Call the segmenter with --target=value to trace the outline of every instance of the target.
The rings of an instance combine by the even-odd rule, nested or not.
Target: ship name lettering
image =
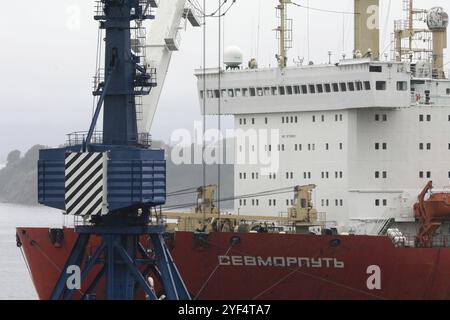
[[[285,267],[285,258],[283,257],[274,257],[273,260],[273,265],[276,267]]]
[[[299,263],[299,267],[302,267],[303,266],[303,262],[305,262],[305,266],[309,268],[310,266],[310,259],[308,258],[300,258],[298,259]]]
[[[344,268],[344,262],[342,261],[338,261],[335,257],[334,262],[334,267],[337,268]]]
[[[233,265],[237,266],[241,266],[243,265],[243,261],[241,260],[243,260],[241,256],[233,256],[231,257],[232,263]]]
[[[326,264],[326,268],[330,268],[331,266],[331,262],[335,259],[329,258],[323,258],[322,261],[324,261]]]
[[[244,259],[244,264],[247,266],[255,266],[257,265],[256,258],[251,256],[245,256]]]
[[[231,265],[230,257],[226,256],[219,256],[219,265],[227,266]]]
[[[293,257],[289,257],[285,260],[287,260],[287,265],[288,267],[293,266],[299,266],[299,262],[298,258]]]
[[[261,257],[257,257],[258,265],[259,266],[272,266],[272,259],[270,257],[266,258],[265,262],[264,259]]]
[[[312,267],[315,268],[322,268],[322,259],[320,258],[319,257],[316,261],[313,257],[311,260]]]
[[[297,257],[277,257],[245,256],[219,256],[219,266],[235,266],[258,267],[296,267],[300,268],[304,267],[309,268],[327,268],[344,269],[344,262],[334,258],[319,258]]]

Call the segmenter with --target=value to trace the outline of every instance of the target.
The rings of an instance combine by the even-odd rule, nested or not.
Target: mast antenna
[[[288,5],[292,3],[291,0],[279,0],[279,4],[276,8],[277,12],[277,16],[279,23],[278,27],[274,30],[277,32],[277,38],[279,41],[279,52],[276,56],[278,63],[279,67],[283,68],[287,66],[287,53],[288,49],[292,48],[292,19],[287,19],[287,9]]]

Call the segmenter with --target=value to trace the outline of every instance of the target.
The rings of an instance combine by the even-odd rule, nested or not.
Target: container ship
[[[108,0],[99,2],[98,20],[107,31],[105,69],[98,74],[99,105],[104,104],[103,134],[74,135],[64,149],[42,150],[39,164],[39,202],[77,217],[76,227],[59,229],[17,227],[17,244],[23,251],[39,299],[134,299],[157,298],[270,300],[355,299],[450,299],[450,191],[446,190],[450,185],[450,83],[445,70],[444,55],[447,39],[448,16],[443,8],[416,9],[412,0],[402,1],[406,19],[395,21],[391,57],[380,50],[378,19],[379,0],[355,0],[355,48],[351,57],[343,56],[338,63],[289,65],[288,53],[292,40],[292,23],[286,11],[294,2],[282,0],[277,4],[279,50],[276,67],[264,68],[253,58],[244,67],[242,51],[234,46],[224,50],[224,67],[195,69],[202,115],[233,116],[235,128],[242,133],[235,138],[234,193],[235,214],[221,212],[217,185],[198,187],[197,205],[189,212],[173,212],[157,210],[166,201],[164,156],[145,145],[140,132],[149,132],[172,52],[179,50],[179,23],[183,18],[194,26],[201,26],[201,11],[195,2],[175,0],[161,2],[127,1],[146,13],[126,18],[136,22],[137,36],[121,44],[145,63],[133,72],[134,102],[130,117],[136,124],[124,132],[138,133],[131,138],[119,135],[122,129],[113,116],[113,110],[119,110],[120,81],[113,78],[126,72],[114,66],[119,42],[114,36],[118,27],[108,19],[121,5]],[[64,288],[69,266],[76,264],[82,269],[82,280],[78,288]],[[117,248],[118,261],[113,262],[114,251],[106,251],[115,234],[125,249]],[[155,13],[148,35],[139,32],[143,20]],[[152,77],[141,78],[154,68],[158,71],[158,83],[151,84]],[[91,180],[97,175],[98,193],[91,187]],[[81,183],[73,178],[77,167],[81,172]],[[136,92],[136,82],[151,89]],[[136,224],[144,231],[134,232]],[[102,95],[108,89],[118,91]],[[127,264],[128,271],[118,272]],[[116,295],[121,289],[129,293]]]

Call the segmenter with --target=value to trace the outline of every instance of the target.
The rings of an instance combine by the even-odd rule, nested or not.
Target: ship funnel
[[[449,17],[447,13],[440,7],[435,7],[430,9],[427,15],[427,24],[429,29],[433,35],[433,77],[439,79],[445,78],[444,69],[444,51],[447,47],[447,30],[449,22]]]
[[[379,19],[379,0],[355,0],[354,3],[355,7],[354,24],[355,28],[354,37],[355,37],[354,41],[355,43],[354,52],[360,52],[363,57],[371,57],[378,59],[380,55],[380,47],[379,42],[380,42]]]

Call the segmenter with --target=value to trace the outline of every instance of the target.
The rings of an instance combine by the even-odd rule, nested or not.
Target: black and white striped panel
[[[71,215],[86,216],[104,214],[104,206],[106,202],[106,154],[102,153],[66,153],[65,164],[65,197],[66,213]]]

